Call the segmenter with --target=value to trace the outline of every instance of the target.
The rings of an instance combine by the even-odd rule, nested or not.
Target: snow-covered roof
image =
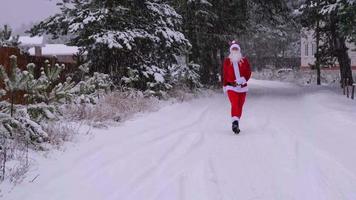
[[[32,37],[28,36],[20,36],[19,39],[20,44],[18,45],[23,46],[43,46],[44,44],[44,40],[43,36],[36,36]]]
[[[52,56],[69,55],[73,55],[78,53],[79,51],[79,47],[73,46],[69,46],[62,44],[47,44],[43,47],[42,48],[42,55],[45,56]],[[35,55],[35,48],[33,47],[34,48],[30,48],[29,51],[30,55]]]

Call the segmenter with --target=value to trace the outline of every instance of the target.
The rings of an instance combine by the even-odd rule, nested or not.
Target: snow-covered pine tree
[[[2,89],[0,89],[0,99],[4,96],[6,95],[6,91]],[[2,67],[0,64],[0,69]]]
[[[157,0],[141,0],[135,1],[127,0],[123,1],[107,0],[86,0],[82,1],[74,0],[61,2],[61,13],[53,16],[35,26],[31,31],[33,34],[44,33],[52,34],[55,38],[59,35],[73,34],[71,44],[83,47],[86,52],[91,72],[101,72],[110,74],[116,82],[135,87],[144,90],[151,89],[156,91],[162,89],[168,89],[170,86],[166,79],[167,75],[167,70],[170,65],[176,63],[175,56],[184,54],[186,50],[189,46],[189,42],[181,32],[181,16],[170,6],[165,1]]]
[[[219,42],[219,35],[214,33],[217,33],[216,27],[216,21],[218,17],[216,13],[214,13],[214,9],[213,5],[210,0],[172,0],[171,2],[177,10],[183,17],[183,27],[184,33],[189,40],[192,45],[189,54],[188,63],[194,63],[190,66],[201,66],[198,71],[201,76],[201,82],[204,84],[212,84],[216,82],[217,78],[216,58],[212,57],[212,52],[218,46]],[[188,69],[186,64],[184,69]]]
[[[258,38],[267,38],[266,35],[268,34],[279,41],[278,45],[287,43],[286,41],[282,41],[281,38],[287,35],[283,30],[288,26],[281,27],[282,23],[290,19],[287,6],[286,1],[282,0],[263,1],[259,0],[221,0],[217,1],[203,0],[171,0],[172,4],[183,17],[184,25],[184,32],[192,44],[192,49],[189,57],[189,61],[200,65],[200,73],[203,84],[216,84],[218,80],[217,74],[220,72],[220,67],[224,56],[226,56],[229,42],[235,39],[242,45],[244,53],[255,53],[254,51],[262,47],[252,48],[246,48],[253,46],[253,42]],[[271,48],[275,48],[278,44],[274,44]],[[271,38],[267,40],[271,43]],[[280,33],[284,33],[281,37]]]
[[[330,53],[330,51],[326,52],[325,43],[322,48],[321,45],[321,25],[323,18],[323,17],[320,12],[321,8],[323,7],[324,1],[320,0],[316,0],[312,2],[307,0],[302,4],[301,5],[299,11],[301,11],[300,20],[301,24],[304,28],[304,30],[308,30],[308,31],[312,30],[314,34],[313,37],[315,38],[316,44],[315,62],[315,66],[311,66],[316,69],[317,73],[317,85],[321,85],[321,64],[327,65],[328,60],[333,57]],[[325,52],[321,52],[322,49]]]
[[[344,32],[348,35],[350,36],[350,42],[353,42],[356,46],[356,0],[349,0],[346,5],[341,8],[341,12],[345,14],[346,14],[347,17],[343,18],[345,20],[342,20],[342,25],[341,27],[343,31]]]
[[[28,73],[29,72],[20,70],[17,65],[17,57],[13,55],[13,56],[10,57],[10,61],[11,69],[8,71],[6,71],[5,67],[0,65],[0,79],[2,79],[5,85],[4,89],[9,96],[11,105],[10,109],[11,117],[14,115],[15,109],[14,111],[15,96],[17,92],[22,91],[26,89],[26,85],[29,79]]]
[[[288,5],[283,1],[275,1],[270,4],[258,1],[248,1],[248,13],[247,11],[248,18],[246,30],[242,33],[240,41],[244,47],[244,53],[250,57],[252,66],[256,70],[260,70],[268,64],[272,64],[275,68],[286,67],[288,66],[281,66],[281,60],[287,57],[299,57],[300,28],[294,16],[294,5]]]
[[[356,0],[349,0],[345,1],[341,1],[339,2],[338,11],[339,9],[338,13],[341,15],[340,28],[343,33],[343,35],[345,35],[349,36],[348,39],[349,42],[354,42],[352,43],[356,44]]]
[[[191,90],[198,89],[196,88],[201,88],[202,86],[200,78],[200,74],[199,74],[201,66],[192,62],[188,64],[184,63],[182,63],[177,65],[173,65],[169,70],[170,74],[171,74],[174,85],[180,88],[188,87]]]
[[[30,73],[27,71],[23,71],[18,68],[17,63],[17,56],[11,56],[10,58],[11,68],[8,72],[4,67],[0,65],[0,79],[4,81],[5,89],[0,91],[0,96],[8,93],[10,104],[6,101],[0,101],[0,134],[2,138],[9,139],[13,139],[16,137],[21,138],[21,140],[26,141],[32,143],[32,141],[41,142],[47,139],[48,135],[43,131],[39,124],[32,120],[27,111],[29,111],[23,106],[19,105],[15,105],[15,94],[21,91],[26,91],[28,82],[31,81]]]
[[[19,36],[12,36],[12,30],[8,25],[4,25],[3,29],[0,29],[0,47],[4,46],[6,47],[17,46],[18,44],[18,42]]]
[[[26,88],[28,100],[29,103],[39,103],[43,102],[49,105],[55,103],[62,103],[71,101],[72,95],[71,90],[75,85],[71,77],[67,77],[65,82],[63,83],[60,82],[60,75],[66,66],[57,64],[51,65],[47,59],[45,62],[45,67],[40,69],[41,70],[41,74],[39,78],[35,80],[35,65],[31,64],[28,65],[27,68],[29,76],[29,80],[26,85]]]
[[[108,92],[113,84],[112,80],[108,74],[94,72],[93,76],[85,76],[72,90],[71,88],[71,93],[72,93],[79,97],[79,98],[76,99],[75,103],[88,103],[95,104],[100,97],[102,95]],[[84,70],[86,70],[84,66],[80,67]]]

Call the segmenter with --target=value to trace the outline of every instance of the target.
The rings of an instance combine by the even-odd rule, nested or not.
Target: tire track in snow
[[[52,183],[47,183],[45,187],[54,187],[57,183],[56,179],[62,179],[64,178],[61,174],[65,175],[65,177],[76,176],[77,172],[81,171],[80,177],[83,178],[92,177],[88,179],[94,179],[102,174],[98,173],[97,165],[92,165],[93,161],[99,162],[102,167],[101,171],[105,171],[105,165],[109,168],[112,165],[136,154],[146,151],[149,146],[157,145],[156,142],[165,143],[165,140],[174,139],[174,137],[185,134],[184,132],[180,134],[176,134],[183,130],[189,129],[191,127],[196,125],[202,118],[206,113],[209,108],[205,106],[200,109],[196,119],[190,120],[188,124],[184,124],[170,129],[158,136],[154,136],[154,132],[161,132],[158,130],[151,130],[150,133],[150,137],[137,137],[138,141],[130,140],[121,143],[121,148],[117,148],[117,152],[110,152],[113,150],[109,147],[120,145],[112,142],[108,144],[102,144],[100,149],[96,152],[94,148],[88,152],[81,153],[78,157],[84,159],[79,159],[74,162],[70,165],[61,169],[54,173],[50,179]],[[130,152],[122,151],[120,153],[120,149],[126,149],[131,150]],[[102,162],[100,162],[101,159],[106,159]],[[107,156],[112,154],[114,156]],[[79,169],[85,169],[84,171]]]
[[[185,188],[189,188],[191,187],[186,187],[187,183],[187,179],[191,180],[191,177],[189,175],[193,171],[200,170],[200,171],[204,169],[204,173],[198,173],[200,176],[194,176],[196,179],[193,180],[204,180],[194,185],[196,189],[198,184],[200,189],[207,188],[206,183],[208,179],[206,174],[207,170],[205,165],[207,160],[204,152],[206,152],[206,148],[204,148],[205,135],[205,131],[202,131],[205,125],[207,120],[211,115],[211,110],[207,111],[209,112],[204,112],[201,120],[196,125],[191,127],[192,131],[196,136],[190,141],[194,142],[184,141],[188,144],[187,147],[189,148],[181,148],[184,143],[180,144],[178,149],[177,147],[174,151],[182,152],[186,153],[176,158],[172,158],[172,153],[169,154],[170,161],[164,159],[159,163],[163,163],[159,167],[155,169],[154,174],[150,173],[154,180],[160,180],[163,178],[163,174],[170,172],[172,178],[166,179],[165,183],[157,188],[155,193],[152,194],[152,198],[150,196],[146,196],[146,199],[162,199],[159,197],[166,191],[168,187],[176,182],[180,182],[178,190],[185,193],[187,192]],[[139,194],[140,189],[144,190],[151,185],[158,181],[152,181],[148,177],[146,183],[141,184],[141,187],[136,190],[128,199],[138,199],[137,194]],[[195,198],[196,199],[210,199],[208,195],[203,198]],[[189,193],[190,199],[195,197],[192,197],[194,193]],[[181,199],[185,198],[183,194],[181,194]],[[157,186],[161,184],[153,184]],[[188,162],[190,164],[187,166]],[[211,105],[207,107],[211,107]]]
[[[209,107],[206,105],[199,115],[200,117],[195,121],[186,125],[181,126],[181,128],[177,128],[175,131],[171,132],[166,136],[160,136],[152,140],[150,144],[154,146],[158,145],[157,142],[165,143],[165,140],[170,138],[175,139],[176,142],[156,161],[152,164],[145,170],[136,175],[131,182],[129,187],[128,191],[132,190],[136,188],[135,191],[139,190],[140,185],[148,185],[152,184],[148,181],[143,180],[148,180],[154,176],[158,176],[156,172],[161,172],[165,170],[170,165],[174,165],[174,160],[183,158],[181,157],[186,157],[188,153],[190,153],[202,143],[203,139],[202,135],[196,133],[195,127],[199,125],[202,120],[207,114]],[[129,199],[133,196],[138,192],[131,192],[133,193],[125,192],[120,193],[129,193],[128,198]],[[120,195],[114,194],[113,199]],[[146,183],[140,183],[142,182],[148,182]],[[158,195],[160,192],[158,189]],[[120,197],[121,198],[125,199],[127,198]]]
[[[180,174],[184,172],[184,166],[187,162],[187,158],[190,162],[194,162],[194,160],[189,159],[192,149],[197,148],[201,143],[203,139],[202,137],[198,137],[195,135],[187,135],[186,140],[182,142],[178,143],[178,145],[172,150],[159,159],[160,162],[156,165],[149,169],[144,172],[140,176],[136,177],[134,182],[130,189],[134,189],[132,193],[128,192],[128,198],[122,198],[125,199],[136,199],[135,196],[137,194],[142,194],[137,192],[146,189],[152,185],[152,178],[156,184],[154,184],[155,189],[157,187],[156,195],[160,193],[163,187],[161,182],[159,184],[159,176],[175,166],[181,165],[183,168],[179,169],[175,167],[172,173],[177,175],[175,177]],[[172,181],[166,178],[164,184]],[[145,199],[154,199],[156,198],[148,197]],[[188,149],[187,150],[185,146],[188,145]],[[183,148],[177,148],[179,147],[185,147]]]
[[[116,133],[110,133],[99,137],[85,145],[83,150],[58,160],[59,164],[38,178],[35,183],[21,186],[24,192],[14,196],[8,200],[46,200],[50,194],[50,200],[75,200],[79,199],[104,200],[222,200],[234,200],[238,199],[251,200],[356,200],[356,179],[351,168],[345,168],[338,158],[318,146],[315,140],[324,138],[314,132],[320,130],[313,122],[332,113],[330,109],[326,110],[309,104],[315,98],[308,98],[306,105],[302,97],[310,95],[301,93],[301,88],[291,86],[283,87],[275,83],[271,86],[262,82],[257,84],[251,83],[251,94],[248,98],[242,123],[242,134],[232,135],[230,128],[228,99],[224,96],[220,95],[177,106],[173,106],[157,113],[125,124],[121,127],[113,128]],[[147,119],[153,123],[146,123],[145,127],[140,127]],[[351,120],[345,124],[352,127]],[[160,114],[165,116],[160,122]],[[57,190],[60,185],[64,190]],[[61,164],[62,160],[68,164]]]

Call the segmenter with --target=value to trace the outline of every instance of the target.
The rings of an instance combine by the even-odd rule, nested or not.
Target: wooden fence
[[[10,63],[10,56],[13,55],[17,56],[17,63],[18,67],[22,70],[26,69],[26,67],[29,63],[33,63],[36,65],[35,72],[35,78],[38,78],[40,75],[40,71],[41,67],[45,68],[45,61],[48,60],[53,64],[56,63],[61,64],[65,64],[66,68],[65,69],[61,75],[61,81],[65,80],[67,75],[73,73],[76,69],[77,71],[77,65],[72,63],[63,63],[57,62],[57,60],[55,57],[33,56],[23,53],[18,48],[6,47],[0,47],[0,65],[4,66],[7,72],[10,72],[11,68]],[[22,96],[26,93],[24,92],[19,92],[14,95],[15,103],[20,104],[25,104],[26,102],[25,98]],[[4,89],[4,85],[3,80],[0,80],[0,89]],[[5,95],[4,97],[0,99],[0,101],[9,99],[9,95]]]

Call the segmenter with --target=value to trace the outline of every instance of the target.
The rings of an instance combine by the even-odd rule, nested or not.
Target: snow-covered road
[[[128,121],[121,126],[104,130],[96,130],[95,138],[81,143],[55,158],[41,161],[38,165],[38,169],[31,171],[25,181],[3,197],[7,200],[177,200],[316,200],[356,200],[356,102],[327,90],[318,88],[308,89],[284,83],[252,80],[241,126],[242,131],[240,135],[234,135],[230,129],[229,104],[227,99],[222,93],[184,103],[167,106],[156,112]],[[30,184],[36,174],[40,175]]]

